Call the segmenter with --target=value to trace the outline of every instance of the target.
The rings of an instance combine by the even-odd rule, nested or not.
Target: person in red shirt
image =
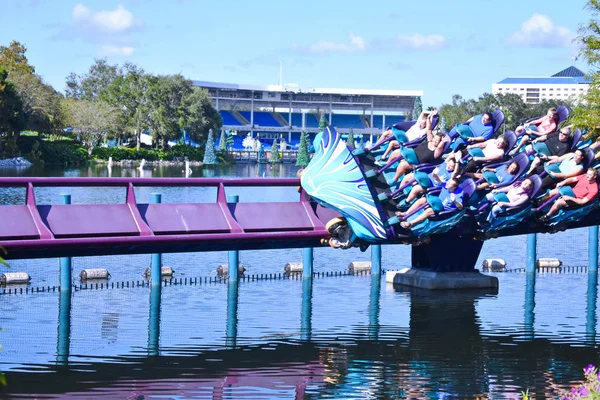
[[[549,108],[546,115],[516,128],[515,132],[519,137],[523,132],[523,137],[521,141],[514,151],[515,154],[523,147],[532,140],[537,138],[546,136],[551,133],[555,132],[557,127],[557,112],[556,108]]]
[[[551,190],[545,197],[545,200],[555,195],[560,193],[561,195],[554,203],[548,212],[539,219],[543,222],[547,220],[561,208],[573,205],[581,206],[586,204],[597,196],[598,192],[597,176],[597,172],[594,168],[589,168],[585,175],[580,175],[568,178],[558,183],[555,189]],[[571,184],[575,186],[570,187]]]

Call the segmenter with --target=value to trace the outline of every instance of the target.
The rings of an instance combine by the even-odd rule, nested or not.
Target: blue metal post
[[[381,245],[371,245],[371,271],[372,275],[377,275],[377,276],[381,275],[381,259],[382,255],[381,250]]]
[[[152,285],[150,291],[149,317],[148,328],[148,356],[158,356],[159,354],[160,321],[161,295],[161,286],[160,285]]]
[[[239,250],[229,250],[228,253],[228,283],[237,283],[239,279],[238,275],[238,271],[240,259],[239,254]],[[232,195],[227,197],[227,203],[239,203],[239,195]]]
[[[162,257],[162,253],[154,253],[151,257],[151,285],[160,288],[161,286],[161,277]],[[162,198],[160,193],[151,193],[150,198],[150,203],[157,204],[161,203]]]
[[[537,255],[537,236],[536,232],[531,234],[527,234],[527,243],[526,266],[526,272],[535,272],[536,263]]]
[[[588,229],[588,272],[597,272],[598,268],[598,230],[599,232],[598,226],[590,226]]]
[[[62,257],[59,259],[60,269],[60,291],[71,291],[72,279],[72,257]],[[61,194],[62,200],[62,204],[68,205],[71,204],[71,194]]]
[[[227,311],[226,334],[226,346],[229,348],[236,348],[238,320],[238,299],[239,287],[238,282],[230,282],[228,286],[227,297]]]
[[[58,321],[57,344],[57,365],[64,366],[68,365],[68,361],[70,350],[71,302],[71,291],[60,291],[59,298],[59,312]]]
[[[312,286],[313,282],[312,279],[302,279],[302,292],[301,315],[301,340],[306,341],[310,341],[312,332]]]
[[[597,295],[598,275],[597,271],[589,271],[588,274],[587,301],[586,308],[586,342],[591,345],[595,344],[596,340],[596,327],[597,319],[596,315],[597,305]]]
[[[310,279],[312,278],[313,270],[313,248],[304,248],[303,251],[303,279]]]

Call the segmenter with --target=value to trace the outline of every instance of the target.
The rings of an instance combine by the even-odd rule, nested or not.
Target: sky
[[[39,74],[57,90],[64,92],[66,77],[72,72],[84,74],[97,58],[106,58],[112,64],[131,62],[154,74],[181,74],[188,79],[264,86],[279,83],[281,64],[283,84],[296,84],[301,88],[341,88],[407,90],[424,90],[423,106],[436,106],[451,102],[452,95],[459,94],[465,98],[476,98],[485,92],[491,92],[491,85],[509,76],[549,76],[571,65],[587,71],[586,61],[573,59],[579,53],[575,39],[578,29],[592,17],[583,0],[560,1],[556,0],[474,0],[431,1],[377,0],[369,2],[330,0],[277,1],[273,0],[78,0],[0,0],[0,45],[6,46],[14,39],[26,46],[29,60]]]

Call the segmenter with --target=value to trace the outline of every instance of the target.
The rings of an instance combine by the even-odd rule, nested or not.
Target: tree
[[[219,146],[218,150],[221,151],[227,151],[227,136],[225,130],[221,130],[221,135],[219,141]]]
[[[21,100],[18,95],[15,85],[7,80],[8,74],[4,67],[0,65],[0,152],[4,150],[4,142],[3,137],[11,137],[15,138],[18,134],[25,126],[25,117]],[[14,148],[8,150],[11,155],[16,151]]]
[[[347,146],[354,148],[356,147],[353,131],[352,127],[351,129],[350,127],[348,137],[346,143]]]
[[[206,142],[206,144],[203,162],[204,165],[213,165],[218,163],[217,158],[215,152],[215,146],[212,129],[210,129],[208,134],[208,138]]]
[[[412,113],[412,120],[417,120],[422,112],[422,101],[420,96],[417,96],[414,103]]]
[[[322,131],[328,126],[328,124],[327,120],[325,116],[325,114],[322,114],[319,121],[319,130]]]
[[[191,81],[187,81],[191,89],[182,99],[183,103],[181,113],[182,118],[180,122],[193,140],[199,143],[205,140],[208,130],[212,128],[214,132],[222,129],[222,120],[220,114],[213,106],[208,91],[205,89],[191,86]]]
[[[62,104],[65,110],[66,120],[73,129],[78,132],[82,140],[83,144],[87,149],[90,156],[93,150],[103,139],[115,134],[118,128],[118,110],[106,102],[85,100],[65,99]]]
[[[591,17],[587,24],[580,27],[577,41],[581,46],[580,55],[589,63],[591,70],[590,74],[591,81],[589,89],[572,112],[571,123],[577,128],[586,129],[589,138],[596,138],[600,136],[600,22],[599,18],[600,14],[600,0],[588,0],[585,7],[590,13]]]
[[[273,143],[271,150],[269,161],[272,163],[278,163],[282,160],[281,159],[276,138],[275,140],[274,138]]]
[[[309,148],[309,143],[307,132],[303,131],[302,130],[297,157],[296,166],[306,167],[309,163],[310,159],[308,150]]]
[[[4,46],[0,46],[0,65],[4,66],[9,78],[12,73],[17,71],[28,74],[35,74],[35,68],[29,64],[26,55],[26,47],[18,42],[13,40],[8,47]]]

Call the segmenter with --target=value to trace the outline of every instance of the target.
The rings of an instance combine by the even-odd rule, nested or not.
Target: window
[[[520,88],[520,91],[524,91],[524,88]]]
[[[546,88],[543,88],[540,90],[545,91],[546,91]]]

